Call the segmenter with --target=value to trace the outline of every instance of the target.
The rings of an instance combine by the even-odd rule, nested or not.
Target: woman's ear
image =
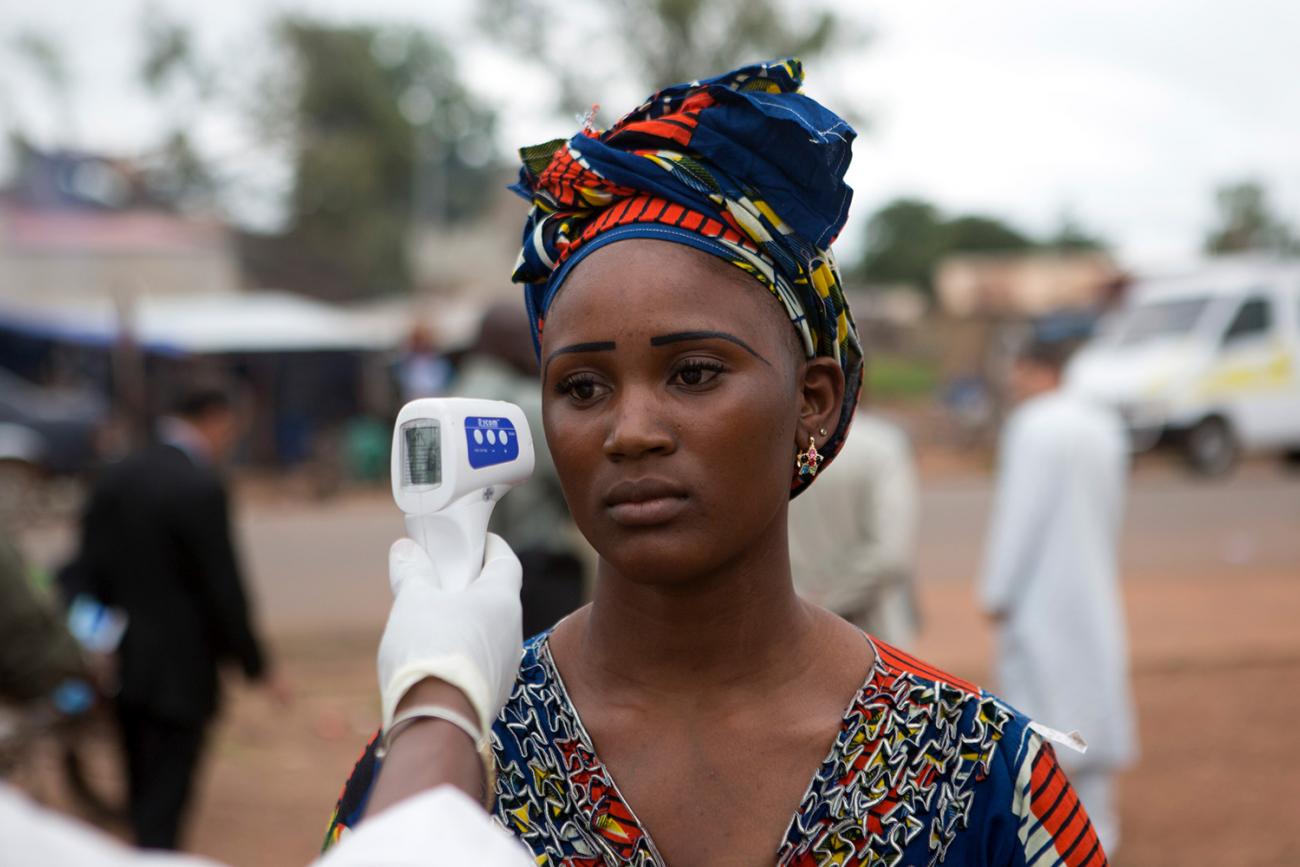
[[[800,413],[796,446],[804,447],[811,436],[819,445],[825,442],[838,424],[845,393],[845,379],[842,368],[835,360],[825,357],[817,357],[807,361],[804,367],[800,393]]]

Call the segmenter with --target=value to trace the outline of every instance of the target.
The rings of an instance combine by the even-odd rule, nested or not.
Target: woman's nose
[[[673,427],[665,416],[663,397],[648,387],[622,388],[616,399],[604,446],[605,454],[612,459],[634,459],[650,454],[668,454],[675,450],[676,438]]]

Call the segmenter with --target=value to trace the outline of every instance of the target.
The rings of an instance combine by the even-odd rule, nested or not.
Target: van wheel
[[[1226,420],[1217,416],[1211,416],[1201,421],[1187,432],[1183,446],[1184,456],[1190,468],[1198,474],[1208,477],[1222,476],[1234,468],[1239,458],[1240,450],[1235,436]]]

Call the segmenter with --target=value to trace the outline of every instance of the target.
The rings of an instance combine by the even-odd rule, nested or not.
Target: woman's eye
[[[689,387],[696,387],[708,384],[718,376],[723,370],[723,366],[718,362],[694,359],[685,362],[676,370],[674,377],[683,385]]]
[[[594,399],[599,393],[599,384],[594,377],[588,374],[574,374],[559,381],[555,387],[557,393],[569,397],[577,402],[585,402]]]

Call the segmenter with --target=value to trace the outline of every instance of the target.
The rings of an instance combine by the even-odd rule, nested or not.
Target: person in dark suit
[[[219,664],[233,660],[250,680],[264,682],[279,701],[288,700],[282,681],[270,676],[266,658],[254,631],[232,539],[226,489],[216,467],[238,438],[237,413],[229,395],[219,387],[196,387],[183,392],[172,415],[160,419],[157,440],[106,469],[92,493],[84,519],[78,567],[100,601],[124,609],[129,621],[119,649],[120,689],[117,699],[127,772],[130,820],[138,845],[148,848],[175,849],[208,727],[219,706]]]

